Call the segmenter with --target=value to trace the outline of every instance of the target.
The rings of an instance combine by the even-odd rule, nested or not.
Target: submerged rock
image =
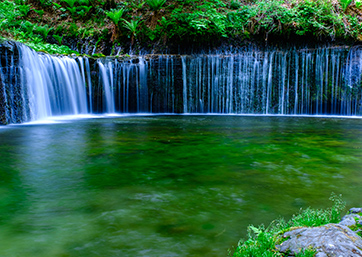
[[[359,228],[355,233],[351,228],[355,229],[362,224],[362,208],[351,208],[346,216],[344,216],[339,224],[329,224],[318,227],[309,227],[295,228],[283,234],[282,237],[288,239],[281,244],[277,245],[277,249],[282,253],[288,254],[288,256],[294,256],[302,251],[302,249],[312,248],[317,251],[316,257],[343,257],[362,256],[362,239],[356,232],[360,232]]]

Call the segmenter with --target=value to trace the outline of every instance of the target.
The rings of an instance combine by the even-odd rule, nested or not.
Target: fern
[[[125,10],[126,9],[122,8],[118,10],[112,9],[111,11],[107,12],[106,11],[106,15],[114,22],[114,24],[118,25],[119,21],[120,23],[121,17],[122,17]]]
[[[57,35],[53,35],[53,36],[57,41],[60,46],[62,44],[62,40],[64,36],[65,35],[61,36]]]
[[[344,12],[345,10],[346,12],[347,7],[351,4],[353,0],[339,0],[339,2]]]
[[[140,23],[140,22],[139,18],[138,20],[130,20],[132,21],[123,20],[124,24],[123,23],[123,27],[130,31],[133,36],[136,36],[137,32],[137,29]]]
[[[77,1],[78,0],[62,0],[62,1],[67,3],[70,7],[71,8],[73,8],[75,4]]]
[[[157,11],[166,3],[166,0],[146,0],[147,3],[152,10]]]
[[[46,39],[49,33],[49,32],[53,30],[53,28],[51,28],[47,25],[43,25],[45,26],[36,26],[34,27],[34,31],[39,34],[45,39]]]

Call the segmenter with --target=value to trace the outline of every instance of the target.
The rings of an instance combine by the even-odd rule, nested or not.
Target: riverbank
[[[332,194],[330,200],[334,203],[332,207],[322,210],[308,208],[295,215],[287,222],[283,218],[273,221],[267,228],[263,225],[256,227],[251,224],[248,228],[248,232],[249,238],[245,241],[241,240],[232,257],[270,256],[296,256],[301,257],[324,256],[331,256],[327,254],[346,254],[344,256],[362,253],[362,229],[362,208],[351,208],[341,220],[341,215],[345,208],[345,203],[340,196]]]

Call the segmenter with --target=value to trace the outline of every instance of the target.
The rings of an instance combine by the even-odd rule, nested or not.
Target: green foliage
[[[299,35],[312,36],[318,39],[329,38],[331,39],[351,37],[356,38],[362,31],[361,27],[358,22],[352,22],[348,27],[344,21],[350,18],[346,15],[344,16],[333,11],[335,8],[332,2],[327,0],[309,0],[292,2],[292,4],[286,5],[284,0],[277,0],[273,1],[267,0],[255,1],[255,4],[243,5],[236,1],[230,3],[229,10],[225,9],[226,5],[222,1],[216,0],[211,0],[198,5],[195,0],[179,1],[179,6],[174,8],[167,17],[162,17],[159,21],[159,25],[152,32],[148,31],[143,32],[152,40],[162,37],[165,35],[169,38],[185,38],[199,40],[209,40],[218,37],[236,37],[247,38],[253,35],[261,35],[267,40],[269,35],[282,35],[286,37],[294,34]],[[185,9],[191,5],[192,12],[185,12]]]
[[[59,45],[63,44],[62,43],[62,40],[64,36],[65,35],[61,36],[57,35],[53,35],[54,39],[56,39]]]
[[[130,31],[131,33],[131,35],[136,36],[138,31],[138,26],[139,26],[141,22],[140,19],[128,21],[123,19],[123,27]]]
[[[67,30],[70,36],[77,36],[78,34],[78,29],[79,29],[76,23],[71,23],[68,28],[68,30]]]
[[[18,5],[22,5],[26,4],[26,0],[15,0],[14,2]]]
[[[339,2],[344,12],[345,10],[346,12],[347,7],[351,4],[353,0],[339,0]]]
[[[332,207],[325,210],[317,210],[309,208],[303,211],[298,214],[293,216],[290,222],[290,226],[294,227],[301,226],[305,226],[312,227],[324,225],[330,223],[336,223],[340,221],[340,216],[341,212],[345,209],[345,202],[341,198],[341,197],[334,194],[329,199],[335,203]]]
[[[362,39],[362,23],[359,17],[352,16],[342,11],[348,4],[350,0],[340,0],[338,4],[330,0],[305,0],[301,1],[293,0],[262,0],[258,1],[252,0],[245,1],[235,0],[228,1],[220,0],[210,0],[206,1],[194,0],[136,0],[124,1],[102,0],[59,0],[55,1],[47,0],[0,0],[0,35],[20,38],[24,37],[30,40],[33,35],[38,35],[45,41],[50,29],[35,23],[47,21],[42,17],[56,13],[57,17],[53,17],[52,22],[57,26],[61,24],[64,35],[72,37],[90,37],[103,35],[108,28],[106,16],[117,26],[119,30],[113,30],[113,40],[120,40],[123,34],[122,29],[127,32],[132,41],[136,36],[140,43],[173,41],[183,43],[183,41],[200,43],[223,38],[233,38],[239,41],[252,37],[267,40],[270,36],[288,38],[297,35],[319,40],[330,39]],[[136,19],[140,14],[144,15],[142,19],[145,24],[140,27],[140,19]],[[355,4],[358,9],[362,6],[362,0],[356,0]],[[34,10],[39,16],[28,15],[30,10]],[[150,14],[150,9],[156,12]],[[158,12],[162,7],[163,13]],[[62,24],[66,20],[68,24]],[[146,2],[147,8],[143,7]],[[73,21],[78,23],[73,25]]]
[[[27,15],[30,10],[30,5],[18,5],[17,8],[20,12],[22,16],[27,16]]]
[[[40,17],[41,18],[42,18],[44,14],[44,10],[34,10]]]
[[[317,251],[315,249],[311,248],[307,249],[302,249],[301,252],[295,255],[297,257],[314,257],[317,253]]]
[[[149,6],[152,9],[150,10],[158,11],[166,2],[166,0],[146,0],[146,2]]]
[[[296,22],[297,20],[297,34],[301,35],[308,34],[312,34],[316,36],[329,36],[334,39],[336,37],[342,37],[345,32],[345,28],[342,17],[331,12],[333,6],[331,2],[327,1],[320,0],[318,1],[304,1],[300,3],[296,9],[297,13]]]
[[[77,0],[63,0],[61,1],[67,3],[70,8],[73,8],[75,5],[76,2],[77,4]]]
[[[89,6],[90,5],[90,1],[88,0],[78,0],[78,4],[82,6]]]
[[[239,9],[241,6],[241,4],[239,2],[235,1],[231,1],[230,5],[230,9],[235,10]]]
[[[54,29],[48,26],[49,25],[39,26],[35,25],[34,28],[34,32],[41,35],[45,41],[45,39],[46,39],[49,33],[49,32],[53,30]]]
[[[61,46],[56,45],[52,44],[44,43],[37,42],[39,43],[29,42],[23,41],[24,44],[30,47],[36,51],[40,51],[45,52],[51,54],[71,54],[75,53],[76,54],[80,54],[77,52],[72,50],[68,47],[63,45]]]
[[[67,9],[71,14],[72,17],[75,17],[77,13],[77,7],[73,6],[74,7],[67,7]]]
[[[89,2],[89,1],[86,0],[80,1],[66,0],[62,0],[64,1],[68,1],[68,5],[71,7],[67,7],[66,10],[68,10],[73,18],[76,19],[85,18],[83,17],[87,16],[90,11],[92,7],[93,6],[88,6]],[[82,4],[80,3],[84,3],[86,5],[75,6],[75,3]],[[62,8],[59,9],[62,10]],[[55,6],[57,6],[56,4]]]
[[[115,25],[118,25],[121,20],[122,17],[125,11],[125,10],[126,9],[122,8],[118,10],[112,9],[110,10],[112,11],[106,12],[106,15],[113,21]]]
[[[345,203],[340,196],[333,194],[329,199],[334,203],[332,207],[322,210],[308,208],[293,216],[289,222],[287,222],[282,219],[275,220],[266,228],[262,225],[258,227],[251,225],[248,228],[248,239],[245,241],[240,240],[236,250],[233,255],[233,257],[243,257],[266,256],[282,256],[276,249],[275,245],[280,243],[280,236],[291,228],[293,227],[308,226],[319,226],[331,223],[336,223],[340,221],[340,216],[345,207]],[[296,256],[303,257],[307,257],[314,256],[316,252],[312,249],[305,249]]]
[[[362,1],[360,1],[356,0],[355,3],[356,7],[359,9],[360,9],[362,5]]]
[[[59,4],[54,2],[51,3],[55,6],[53,7],[56,11],[56,9],[59,9],[63,7]]]
[[[49,6],[51,6],[53,1],[51,0],[39,0],[39,2],[40,6],[45,7],[45,8]]]
[[[20,26],[20,30],[25,33],[27,33],[23,35],[29,34],[27,35],[31,36],[33,35],[33,31],[35,26],[36,25],[28,21],[23,21]]]

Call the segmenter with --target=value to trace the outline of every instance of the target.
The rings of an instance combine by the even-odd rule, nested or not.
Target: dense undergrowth
[[[286,221],[282,218],[274,221],[267,227],[262,226],[256,227],[252,225],[248,227],[248,239],[245,241],[240,240],[239,244],[234,253],[229,255],[236,257],[270,257],[285,256],[276,250],[276,245],[281,244],[283,239],[281,236],[293,227],[316,227],[331,223],[338,223],[341,219],[341,214],[345,207],[345,203],[340,196],[333,194],[329,199],[334,203],[332,207],[325,209],[316,209],[308,208],[295,215],[288,221]],[[313,249],[303,249],[305,250],[295,256],[300,257],[313,257],[317,252]]]
[[[354,42],[362,39],[362,3],[349,0],[275,0],[233,0],[229,1],[223,0],[97,0],[2,0],[0,4],[0,34],[2,38],[12,39],[26,43],[37,50],[43,50],[50,53],[70,53],[74,50],[79,52],[112,54],[113,55],[126,52],[130,49],[153,48],[165,49],[172,46],[182,46],[201,45],[216,46],[224,42],[235,45],[242,45],[246,42],[255,41],[261,43],[274,41],[281,42],[286,40],[337,41],[345,41]]]

